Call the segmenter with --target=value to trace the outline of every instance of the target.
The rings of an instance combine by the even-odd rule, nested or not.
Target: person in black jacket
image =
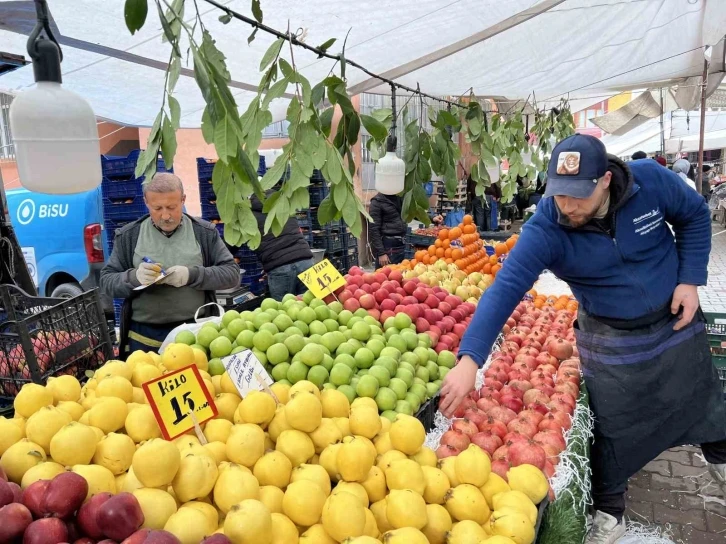
[[[291,293],[295,295],[302,294],[306,288],[299,279],[297,275],[313,266],[313,256],[308,243],[303,236],[296,218],[292,216],[287,222],[279,236],[274,236],[271,232],[263,235],[260,245],[255,251],[256,255],[267,275],[270,296],[276,300],[282,300],[285,294]],[[257,221],[260,232],[264,232],[264,226],[266,219],[266,215],[263,211],[263,204],[254,194],[251,198],[251,208]]]
[[[376,268],[392,264],[400,263],[404,258],[404,239],[407,232],[407,226],[402,217],[402,198],[397,195],[387,195],[379,193],[371,200],[369,213],[374,222],[369,224],[369,239],[375,259]]]

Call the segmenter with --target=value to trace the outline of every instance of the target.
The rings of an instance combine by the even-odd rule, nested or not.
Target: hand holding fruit
[[[443,383],[441,391],[441,400],[439,406],[440,411],[447,417],[450,418],[463,400],[475,387],[476,377],[478,366],[471,357],[465,355],[460,359],[458,363],[446,376]]]
[[[378,257],[380,267],[387,266],[390,262],[390,260],[388,255],[384,253]]]

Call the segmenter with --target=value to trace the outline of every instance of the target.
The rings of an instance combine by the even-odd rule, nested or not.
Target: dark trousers
[[[483,196],[481,197],[477,196],[472,199],[472,210],[473,220],[478,229],[482,231],[486,231],[490,230],[490,221],[491,213],[489,204],[486,198],[491,199],[491,197]]]
[[[382,240],[385,251],[389,258],[390,264],[399,264],[404,260],[405,254],[405,246],[402,237],[391,237],[383,236]],[[376,268],[380,268],[379,256],[376,256],[375,263]]]
[[[128,339],[126,344],[121,350],[121,355],[124,359],[132,353],[138,350],[149,352],[157,352],[168,335],[173,329],[183,322],[179,322],[168,324],[148,324],[131,321],[129,328]]]
[[[592,488],[593,509],[606,513],[620,520],[623,516],[625,511],[625,494],[628,488],[626,480],[615,485],[604,487],[597,484],[601,481],[609,481],[608,464],[598,463],[599,459],[607,445],[607,440],[603,440],[596,437],[591,453],[591,457],[593,472],[593,484]],[[717,442],[700,444],[703,454],[707,462],[713,464],[726,464],[726,440]],[[597,445],[600,439],[601,444]]]
[[[304,285],[298,277],[299,274],[312,267],[314,263],[312,258],[282,265],[270,271],[267,275],[269,292],[271,297],[279,302],[287,294],[298,295],[304,293],[306,289]]]

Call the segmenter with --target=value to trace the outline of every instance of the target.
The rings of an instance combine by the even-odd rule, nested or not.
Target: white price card
[[[244,350],[228,357],[221,359],[229,376],[243,399],[251,391],[268,391],[270,386],[274,383],[262,364],[250,350]]]

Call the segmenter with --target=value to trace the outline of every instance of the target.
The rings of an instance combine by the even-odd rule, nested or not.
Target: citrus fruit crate
[[[423,425],[427,433],[433,430],[435,426],[435,417],[438,407],[440,395],[438,393],[423,404],[415,415],[415,416]]]
[[[84,380],[86,371],[100,367],[112,355],[112,347],[104,314],[97,288],[69,299],[33,297],[14,285],[0,285],[0,313],[3,317],[0,323],[0,411],[11,409],[14,397],[23,385],[31,382],[42,384],[50,377],[68,374]]]
[[[411,245],[415,247],[427,247],[435,243],[437,237],[432,236],[428,236],[410,233],[406,237],[406,242]]]
[[[712,356],[712,361],[718,372],[725,398],[726,400],[726,313],[714,313],[706,312],[704,314],[706,318],[706,326],[707,334]]]

